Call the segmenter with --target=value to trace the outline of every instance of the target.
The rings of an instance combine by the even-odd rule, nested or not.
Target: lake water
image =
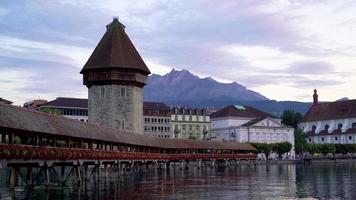
[[[351,162],[347,163],[314,164],[310,165],[269,165],[271,166],[259,165],[254,167],[244,166],[217,169],[205,168],[200,170],[193,168],[184,171],[171,169],[169,173],[161,172],[152,172],[141,174],[128,175],[119,177],[118,172],[111,172],[108,177],[103,174],[99,182],[92,181],[77,187],[71,183],[67,186],[63,187],[53,185],[48,188],[44,186],[37,186],[34,191],[27,192],[22,188],[17,188],[14,190],[9,190],[6,181],[8,172],[5,170],[0,170],[0,199],[115,199],[224,199],[294,199],[298,198],[311,199],[356,199],[356,162]]]

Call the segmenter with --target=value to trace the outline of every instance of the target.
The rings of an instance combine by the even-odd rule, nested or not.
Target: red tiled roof
[[[112,23],[107,26],[107,30],[103,37],[86,63],[81,71],[83,73],[88,70],[95,69],[120,68],[118,69],[132,69],[139,70],[145,73],[150,74],[150,72],[148,68],[124,30],[125,26],[120,23],[118,19],[114,19]]]
[[[256,118],[265,118],[267,117],[276,118],[276,117],[270,114],[256,109],[252,107],[246,106],[241,106],[231,105],[226,107],[211,114],[211,118],[231,117],[237,117]]]
[[[119,130],[79,121],[49,114],[9,105],[0,104],[0,128],[6,128],[15,130],[26,131],[29,133],[41,133],[55,135],[78,138],[85,138],[107,142],[119,143],[139,146],[175,149],[209,149],[242,150],[256,150],[252,146],[246,143],[209,141],[199,141],[179,139],[167,139],[151,137],[143,135],[128,133]]]
[[[343,101],[340,101],[323,103],[319,103],[312,106],[304,116],[301,121],[302,122],[314,121],[327,120],[335,119],[352,118],[356,117],[356,100],[347,100]]]

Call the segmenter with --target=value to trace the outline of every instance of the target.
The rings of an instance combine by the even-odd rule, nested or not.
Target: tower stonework
[[[150,72],[144,62],[127,35],[124,30],[125,26],[120,23],[116,18],[112,23],[107,26],[107,30],[103,37],[88,60],[81,71],[83,75],[83,82],[88,88],[88,118],[89,122],[98,124],[134,133],[143,134],[143,88],[147,81],[147,77]]]

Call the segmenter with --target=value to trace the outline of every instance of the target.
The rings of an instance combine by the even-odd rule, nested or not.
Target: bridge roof
[[[8,128],[18,130],[22,130],[31,133],[41,133],[60,136],[79,138],[97,140],[105,142],[110,142],[149,147],[154,147],[168,149],[210,149],[233,150],[255,150],[255,148],[248,144],[233,142],[207,141],[201,141],[177,139],[165,139],[130,133],[97,125],[79,121],[66,118],[24,108],[4,104],[0,104],[0,128]]]

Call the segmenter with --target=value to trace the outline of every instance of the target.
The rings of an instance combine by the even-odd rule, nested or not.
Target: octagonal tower
[[[135,133],[143,134],[143,88],[147,82],[147,78],[150,73],[148,68],[125,32],[125,26],[115,18],[112,23],[106,26],[107,30],[92,54],[84,66],[80,73],[83,74],[83,84],[88,87],[88,118],[89,122],[94,123]]]

